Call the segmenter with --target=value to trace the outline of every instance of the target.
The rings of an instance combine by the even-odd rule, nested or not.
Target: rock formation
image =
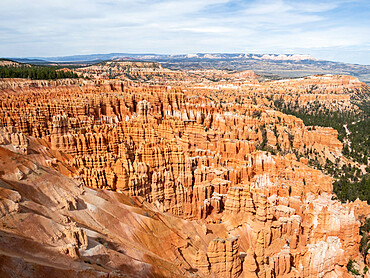
[[[0,172],[0,213],[2,242],[14,240],[14,246],[0,247],[0,261],[14,266],[10,249],[24,265],[36,265],[44,272],[51,263],[49,256],[62,256],[60,264],[52,268],[55,273],[68,269],[82,275],[88,268],[92,276],[111,277],[114,270],[127,271],[129,277],[138,274],[149,277],[197,276],[202,277],[325,277],[344,275],[349,258],[359,258],[359,230],[358,211],[370,213],[366,203],[342,204],[332,198],[332,178],[308,166],[307,158],[296,158],[311,149],[327,157],[341,157],[342,147],[336,131],[330,128],[308,127],[298,118],[273,110],[273,100],[296,101],[301,106],[321,99],[329,107],[335,103],[348,104],[347,90],[361,88],[362,84],[352,78],[334,76],[329,78],[312,77],[297,81],[269,82],[241,87],[240,91],[229,88],[220,93],[218,89],[201,86],[186,86],[146,85],[138,82],[96,79],[91,81],[2,81],[0,93],[0,162],[5,166]],[[235,76],[249,79],[251,85],[259,83],[250,71]],[[125,69],[130,74],[148,76],[140,64],[140,70]],[[261,145],[280,150],[276,155],[261,150]],[[39,258],[31,259],[32,249],[42,247]],[[9,273],[9,269],[0,267],[0,273]],[[96,75],[102,69],[94,68]],[[23,240],[26,249],[20,249]]]

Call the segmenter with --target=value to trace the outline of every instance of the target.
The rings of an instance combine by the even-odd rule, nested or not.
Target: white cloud
[[[187,1],[173,0],[139,0],[133,1],[121,0],[67,0],[61,1],[39,0],[1,0],[0,7],[2,14],[0,18],[0,56],[47,56],[105,52],[143,52],[174,53],[197,52],[242,52],[252,50],[259,52],[280,52],[288,50],[350,47],[354,50],[369,45],[369,19],[356,16],[350,19],[334,17],[331,13],[343,9],[343,5],[349,5],[349,1],[334,0],[330,1],[318,1],[268,0],[245,2],[230,0],[191,0]],[[366,3],[359,0],[353,3]]]

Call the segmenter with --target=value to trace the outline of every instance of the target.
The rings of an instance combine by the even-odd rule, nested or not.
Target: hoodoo
[[[356,96],[368,94],[368,87],[356,79],[346,76],[308,77],[301,80],[262,81],[249,71],[234,75],[240,84],[238,88],[225,86],[227,81],[198,83],[197,78],[186,84],[179,82],[190,73],[178,71],[179,76],[171,74],[172,86],[163,81],[150,84],[121,80],[83,80],[34,81],[21,79],[5,79],[0,81],[0,277],[11,277],[144,277],[349,277],[348,264],[355,261],[364,268],[369,255],[359,251],[365,245],[359,230],[370,213],[370,206],[364,201],[342,203],[333,192],[333,175],[317,166],[323,163],[341,165],[355,163],[343,155],[343,142],[338,139],[338,131],[330,127],[308,126],[299,118],[288,114],[286,110],[294,104],[295,109],[320,104],[328,110],[345,108],[354,111],[360,109],[349,100]],[[171,71],[156,65],[136,63],[132,65],[146,70],[131,69],[130,74],[167,74]],[[83,68],[84,73],[102,74],[105,69],[101,66]],[[123,74],[127,74],[129,63],[125,62]],[[115,63],[116,73],[121,70]]]

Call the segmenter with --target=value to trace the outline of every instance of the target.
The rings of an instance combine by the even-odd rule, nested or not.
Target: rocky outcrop
[[[16,131],[16,129],[12,126],[8,126],[10,127],[0,128],[0,145],[2,145],[12,150],[13,151],[23,154],[27,154],[28,152],[28,140],[25,134],[20,133]]]
[[[85,250],[87,248],[88,244],[88,240],[86,234],[81,228],[77,227],[75,222],[70,222],[68,226],[64,229],[63,234],[65,235],[67,244],[61,248],[61,252],[72,257],[72,258],[76,258],[79,257],[79,249]]]
[[[26,206],[26,212],[39,211],[32,218],[41,228],[32,227],[42,236],[41,244],[48,244],[69,259],[84,260],[84,255],[92,261],[95,253],[99,254],[99,264],[113,268],[125,268],[121,256],[128,260],[130,267],[140,264],[141,270],[151,267],[164,276],[172,274],[188,276],[195,272],[201,277],[323,277],[328,275],[345,273],[348,260],[359,256],[359,214],[365,215],[369,207],[362,202],[343,204],[332,199],[332,178],[308,166],[308,158],[296,158],[311,149],[331,158],[341,154],[342,146],[335,131],[329,128],[306,127],[300,119],[271,109],[275,100],[295,101],[293,88],[297,89],[301,104],[324,98],[329,103],[334,100],[346,102],[344,88],[357,88],[358,84],[350,79],[336,77],[332,91],[326,89],[329,83],[322,79],[303,80],[301,89],[295,81],[270,83],[259,86],[248,86],[237,91],[227,87],[221,95],[217,89],[152,85],[127,82],[98,80],[32,84],[27,81],[17,85],[8,81],[0,92],[2,99],[0,110],[0,159],[7,159],[0,176],[28,199],[12,198],[0,191],[0,214],[8,220]],[[321,91],[303,95],[316,82]],[[17,230],[22,237],[31,238],[29,230]],[[55,219],[54,228],[50,228],[49,219]],[[265,150],[271,148],[279,153],[274,155]],[[68,179],[52,169],[76,179]],[[122,265],[114,264],[115,256]],[[252,76],[248,72],[240,76]],[[49,182],[43,182],[39,175]]]
[[[19,202],[21,201],[21,195],[17,192],[4,188],[0,188],[0,218],[1,218],[9,214],[20,212]]]
[[[241,263],[239,255],[238,237],[228,238],[227,239],[217,238],[211,241],[208,247],[207,252],[207,256],[211,267],[210,270],[213,275],[217,277],[239,277],[241,272]]]

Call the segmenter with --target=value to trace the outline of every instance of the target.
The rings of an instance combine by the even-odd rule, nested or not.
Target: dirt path
[[[344,124],[343,126],[346,132],[346,136],[343,140],[343,143],[347,144],[349,149],[350,152],[351,150],[351,142],[348,137],[351,133],[348,128],[347,125],[348,124]]]

